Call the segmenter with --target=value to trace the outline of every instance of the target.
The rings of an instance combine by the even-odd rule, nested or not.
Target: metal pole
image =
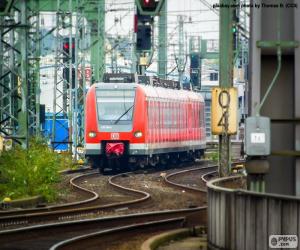
[[[179,16],[178,19],[179,23],[178,36],[178,55],[177,64],[179,76],[179,81],[182,89],[182,79],[185,68],[185,55],[184,36],[184,32],[183,25],[184,23],[183,16]]]
[[[55,49],[55,53],[54,78],[53,95],[53,99],[52,118],[52,124],[51,141],[54,142],[56,137],[56,112],[57,100],[56,95],[57,91],[57,87],[59,83],[58,79],[58,75],[59,57],[59,50],[58,45],[57,43]],[[56,42],[59,42],[58,38],[59,36],[59,28],[58,30],[59,24],[59,16],[60,15],[56,14]],[[60,6],[59,0],[57,0],[57,10],[59,10],[59,4]],[[53,148],[54,150],[54,144],[52,144]]]
[[[138,69],[137,68],[138,63],[137,60],[138,62],[137,56],[135,43],[136,39],[136,34],[137,33],[133,32],[132,37],[132,41],[131,56],[132,60],[131,69],[131,73],[137,73]]]
[[[93,30],[91,36],[92,34],[91,40],[92,44],[91,53],[91,61],[93,68],[94,79],[98,82],[102,80],[104,72],[105,72],[105,0],[99,0],[97,5],[98,13],[97,19],[93,20],[92,21],[91,19],[92,25],[97,25],[97,31]],[[94,28],[92,27],[92,29],[96,29]]]
[[[28,9],[29,13],[28,22],[30,26],[30,31],[28,34],[28,48],[29,70],[28,74],[29,90],[28,96],[29,100],[28,102],[29,106],[28,105],[29,115],[29,132],[31,135],[40,136],[41,127],[40,126],[40,42],[41,44],[39,28],[40,24],[39,5],[39,0],[32,0],[30,5]]]
[[[4,65],[2,62],[0,65],[0,102],[0,135],[3,134],[2,129],[1,122],[4,116],[3,108],[5,104],[4,103],[4,99],[3,97],[5,92],[4,87],[4,82],[2,77],[1,76],[3,75]],[[3,39],[3,34],[4,28],[2,27],[0,27],[0,61],[3,62],[4,60],[4,51],[2,39]],[[4,24],[4,17],[2,16],[0,16],[0,23],[3,24]]]
[[[72,93],[72,33],[72,0],[57,0],[56,25],[56,47],[55,66],[54,79],[53,102],[53,112],[52,135],[52,143],[56,141],[56,128],[62,130],[66,130],[67,136],[62,140],[70,146],[68,148],[71,153],[72,151],[72,144],[71,146],[72,138]],[[67,33],[69,37],[69,53],[67,56],[63,49],[63,44],[64,38]],[[69,127],[62,121],[57,121],[58,116],[64,119],[68,119],[69,123]],[[67,72],[63,73],[64,69],[69,69],[69,80],[66,79]],[[53,144],[53,148],[55,148],[55,144]],[[67,6],[66,11],[64,6]]]
[[[69,86],[68,90],[69,102],[69,106],[67,103],[68,109],[69,131],[69,142],[73,142],[69,145],[69,153],[72,154],[74,145],[73,130],[73,126],[74,106],[73,85],[73,81],[76,79],[73,80],[73,60],[72,62],[73,54],[73,39],[72,29],[73,23],[72,4],[72,0],[68,0],[68,9],[69,13],[67,13],[69,17],[69,30],[68,28],[69,36],[69,61],[67,66],[69,67],[69,82],[67,83]],[[75,69],[75,73],[77,71],[76,67]]]
[[[82,120],[84,119],[84,115],[82,111],[84,99],[84,90],[82,87],[82,83],[79,82],[79,77],[78,70],[80,69],[81,74],[80,81],[82,81],[85,77],[85,67],[82,66],[84,61],[84,55],[82,41],[84,30],[83,16],[84,2],[81,0],[77,0],[76,3],[77,8],[76,12],[75,33],[75,80],[75,87],[73,91],[74,98],[73,127],[73,135],[74,157],[76,161],[77,159],[78,153],[77,149],[79,144],[83,143],[83,133]],[[79,51],[81,51],[81,55],[79,55]]]
[[[87,34],[86,25],[87,25],[84,19],[84,9],[82,9],[83,14],[81,22],[81,27],[82,31],[79,44],[82,55],[81,56],[81,63],[82,81],[79,85],[80,90],[81,90],[78,96],[78,100],[81,106],[80,107],[81,120],[79,134],[79,143],[84,146],[85,141],[84,134],[85,122],[84,118],[85,110],[85,104],[86,84],[86,80],[85,67],[86,69],[85,63],[87,44]],[[82,1],[82,4],[84,4],[84,1]]]
[[[28,53],[28,42],[27,44],[28,37],[27,14],[27,4],[25,0],[20,0],[20,22],[21,26],[19,28],[19,38],[21,53],[20,57],[21,61],[20,74],[20,81],[21,87],[20,85],[21,95],[21,110],[18,116],[19,123],[18,136],[22,138],[21,141],[23,148],[28,148],[28,114],[27,110],[28,106]]]
[[[159,78],[164,79],[166,79],[167,75],[167,4],[168,0],[165,0],[162,6],[161,10],[159,14],[159,36],[158,40],[159,44],[158,53],[158,74]]]
[[[220,87],[231,87],[233,84],[233,36],[232,32],[233,14],[233,8],[220,8],[220,18],[219,22],[220,30],[220,35],[219,39],[220,43],[219,53],[220,69],[219,67],[220,77],[220,81],[219,83]],[[219,174],[221,177],[230,175],[231,170],[231,151],[230,153],[231,145],[230,136],[225,132],[219,136]],[[230,5],[234,1],[230,0],[220,0],[220,4]]]
[[[41,38],[39,30],[40,30],[40,15],[39,11],[38,11],[36,15],[36,28],[37,32],[36,37],[36,41],[35,60],[36,64],[35,71],[36,87],[35,91],[36,95],[35,101],[36,99],[36,136],[40,136],[42,127],[41,129],[40,112],[40,65],[41,43]],[[35,10],[39,10],[39,4],[39,0],[37,0],[35,1],[37,9]]]

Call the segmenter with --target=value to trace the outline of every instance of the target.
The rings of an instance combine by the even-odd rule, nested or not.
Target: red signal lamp
[[[63,45],[64,49],[68,50],[70,46],[69,47],[69,43],[64,43]],[[76,48],[75,47],[75,43],[72,43],[72,49]]]
[[[158,3],[154,0],[142,0],[140,1],[142,9],[145,11],[155,11],[157,4]]]
[[[63,45],[64,49],[68,50],[69,48],[69,43],[64,43]]]

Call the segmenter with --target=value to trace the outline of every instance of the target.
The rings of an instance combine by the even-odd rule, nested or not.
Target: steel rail
[[[92,203],[98,199],[99,195],[95,192],[86,188],[82,187],[75,183],[84,178],[89,177],[98,173],[93,172],[93,173],[82,174],[72,178],[69,182],[70,185],[79,192],[83,193],[86,196],[91,196],[87,199],[83,200],[64,204],[54,205],[44,207],[36,208],[32,208],[19,210],[5,211],[0,211],[0,219],[4,216],[15,216],[17,215],[28,214],[46,212],[62,210],[71,207],[75,208],[77,207],[81,207],[84,205]]]
[[[200,193],[198,192],[206,193],[207,191],[207,189],[191,187],[187,186],[183,184],[180,184],[170,180],[170,179],[175,177],[176,176],[184,174],[191,172],[198,171],[204,171],[218,167],[218,165],[210,165],[212,166],[198,168],[194,168],[180,171],[176,172],[170,174],[165,176],[164,180],[167,185],[175,187],[182,189],[186,191]],[[209,177],[214,174],[217,174],[217,171],[211,171],[202,175],[201,176],[201,180],[205,183],[206,183],[210,180]],[[237,162],[232,162],[232,165],[235,165],[240,164],[245,162],[243,161],[235,161]]]
[[[111,211],[121,207],[131,207],[140,206],[140,204],[146,201],[151,197],[149,193],[142,191],[124,187],[113,182],[117,178],[124,174],[119,174],[109,178],[109,184],[118,189],[135,196],[141,196],[138,198],[127,201],[119,202],[103,205],[98,205],[85,207],[61,209],[57,211],[47,211],[32,213],[3,216],[0,217],[0,229],[5,228],[9,226],[24,225],[35,223],[47,222],[55,220],[61,221],[79,218],[82,218],[93,215],[96,213],[106,211]]]
[[[188,173],[196,171],[206,171],[217,167],[217,165],[214,165],[212,166],[198,168],[195,168],[191,169],[183,170],[173,173],[170,174],[165,176],[164,180],[167,185],[182,189],[183,189],[186,191],[198,193],[205,193],[207,192],[206,189],[200,188],[190,187],[183,184],[180,184],[170,180],[170,179],[175,177],[176,176],[182,175]]]
[[[96,232],[100,229],[102,230],[129,225],[131,224],[151,222],[157,220],[163,220],[181,217],[186,217],[186,226],[192,226],[206,223],[207,207],[203,205],[203,207],[174,210],[168,210],[156,212],[151,212],[127,215],[121,215],[110,217],[62,222],[27,227],[7,230],[0,232],[0,245],[2,249],[18,249],[21,245],[23,250],[45,250],[57,243],[61,241],[85,234]]]
[[[205,183],[206,183],[211,180],[211,179],[213,176],[217,176],[217,171],[212,171],[207,173],[206,173],[201,176],[201,180]]]
[[[97,246],[101,245],[103,249],[103,243],[104,239],[113,236],[111,235],[119,234],[118,241],[122,239],[129,237],[133,237],[139,235],[139,236],[145,231],[153,230],[158,231],[175,229],[184,227],[185,221],[185,217],[176,217],[176,218],[160,220],[154,221],[123,226],[104,230],[82,235],[65,240],[58,243],[51,247],[49,250],[64,250],[87,249],[91,249]]]

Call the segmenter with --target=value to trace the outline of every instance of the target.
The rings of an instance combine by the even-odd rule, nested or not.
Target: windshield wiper
[[[127,109],[114,123],[115,124],[116,124],[120,121],[122,117],[128,113],[133,107],[135,105],[133,105]]]

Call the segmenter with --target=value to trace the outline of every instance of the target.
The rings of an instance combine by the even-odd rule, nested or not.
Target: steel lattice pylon
[[[105,0],[101,0],[95,1],[90,0],[90,6],[93,6],[95,11],[97,11],[96,15],[92,15],[91,17],[87,16],[87,18],[90,24],[91,30],[91,43],[90,47],[91,53],[91,65],[93,69],[93,81],[102,81],[103,75],[105,71]]]
[[[74,114],[73,119],[73,143],[75,155],[75,159],[77,159],[77,147],[80,146],[82,147],[84,144],[84,123],[85,101],[85,90],[86,86],[85,71],[85,61],[87,45],[86,42],[86,26],[87,22],[84,17],[84,8],[85,0],[77,0],[77,7],[75,27],[75,69],[77,69],[75,72],[75,86],[72,97],[73,99]]]
[[[30,15],[29,5],[28,1],[22,0],[18,0],[13,6],[10,12],[5,16],[1,16],[0,37],[0,61],[1,59],[0,71],[0,133],[8,138],[12,138],[15,141],[21,144],[24,148],[28,147],[29,127],[29,114],[34,116],[36,112],[36,109],[31,109],[30,103],[32,102],[31,88],[33,87],[32,83],[29,79],[28,68],[29,70],[29,60],[28,56],[29,46],[29,37],[31,25],[29,21],[33,17]]]
[[[70,144],[69,149],[72,150],[71,143],[74,145],[73,149],[84,143],[84,121],[83,116],[84,112],[85,82],[85,61],[87,52],[91,52],[91,61],[94,71],[93,80],[101,80],[104,70],[104,46],[105,0],[94,1],[90,0],[59,0],[53,1],[29,0],[14,1],[13,9],[4,16],[0,16],[0,126],[0,134],[13,139],[26,147],[28,146],[28,136],[33,135],[39,136],[41,131],[40,110],[40,65],[41,41],[44,37],[53,32],[56,37],[54,88],[53,106],[52,141],[55,145],[57,126],[67,131],[68,135],[63,142]],[[51,30],[43,37],[40,32],[40,11],[56,11],[56,27]],[[70,44],[75,43],[75,62],[72,63],[72,49],[67,56],[63,49],[63,40],[68,36]],[[88,34],[86,27],[90,27],[91,44],[88,44]],[[62,75],[65,68],[69,69],[68,77]],[[68,124],[60,122],[58,118],[68,119]],[[73,21],[72,13],[76,14],[76,25]],[[72,87],[72,77],[74,86]],[[85,10],[89,13],[87,16]]]
[[[41,47],[40,46],[41,39],[39,29],[40,31],[40,27],[39,0],[31,0],[32,5],[28,8],[29,12],[28,23],[30,26],[28,34],[28,61],[29,65],[28,70],[28,80],[29,84],[28,93],[29,101],[28,99],[29,119],[29,132],[34,135],[39,136],[41,131],[40,116],[40,51]]]
[[[61,143],[68,144],[72,144],[72,135],[71,131],[72,121],[72,111],[73,111],[71,99],[72,85],[72,50],[71,48],[68,56],[63,49],[63,41],[65,37],[69,37],[69,45],[72,46],[72,0],[57,0],[56,25],[56,30],[55,34],[56,38],[55,63],[54,85],[53,100],[53,112],[52,135],[52,142],[53,148],[57,148],[56,137],[56,129],[62,129],[66,130],[68,135]],[[64,68],[69,68],[69,77],[68,82],[63,76],[63,72]],[[70,130],[67,124],[61,119],[57,119],[58,117],[64,119],[68,118],[69,122]],[[69,149],[71,152],[72,148],[70,145]],[[64,58],[68,58],[64,61]]]

